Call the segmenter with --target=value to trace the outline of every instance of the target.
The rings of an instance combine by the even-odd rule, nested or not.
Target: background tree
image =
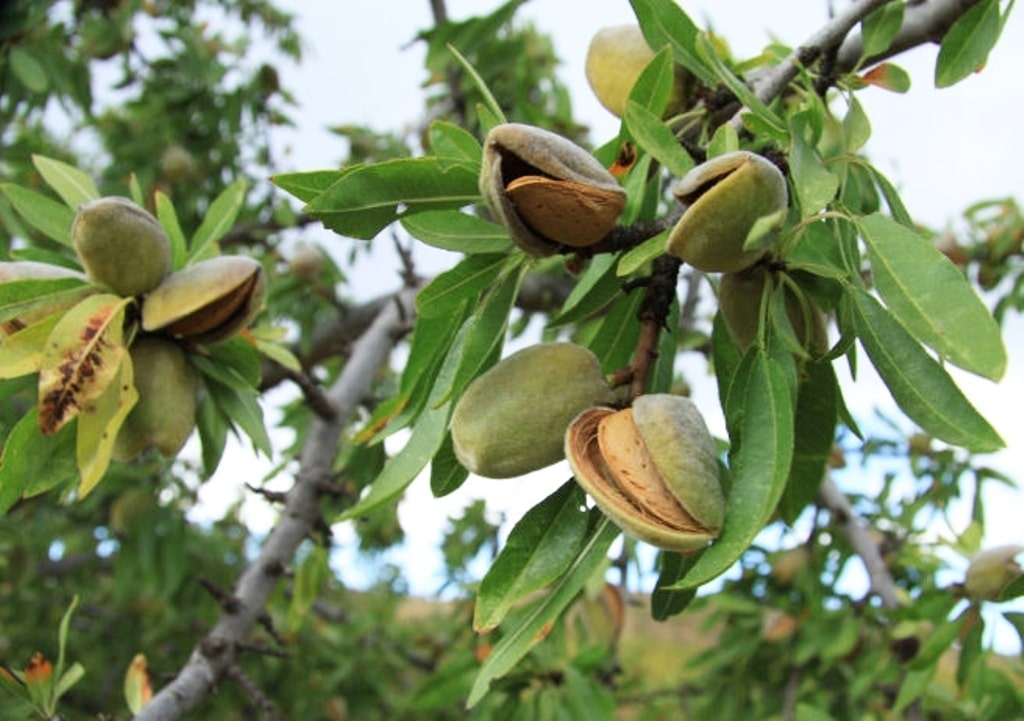
[[[289,17],[268,2],[8,4],[3,24],[3,190],[0,219],[9,258],[76,265],[66,237],[76,192],[131,195],[179,233],[188,262],[221,252],[256,257],[268,279],[266,312],[243,338],[188,351],[204,382],[197,460],[166,460],[153,452],[132,463],[113,462],[96,488],[85,494],[72,440],[47,441],[22,421],[36,404],[36,375],[7,372],[0,488],[4,608],[0,644],[7,715],[64,718],[125,714],[151,719],[249,716],[254,705],[266,717],[461,717],[467,701],[479,718],[719,716],[806,718],[1007,718],[1021,714],[1020,667],[985,648],[983,605],[1018,595],[1011,549],[980,561],[971,587],[949,582],[927,524],[961,498],[973,498],[970,524],[955,528],[954,550],[973,556],[984,528],[983,485],[1010,480],[984,464],[1001,441],[934,358],[992,378],[1001,375],[1006,358],[996,325],[966,282],[985,288],[1000,320],[1020,307],[1020,215],[1013,199],[971,206],[967,237],[951,238],[915,226],[892,184],[859,153],[871,130],[856,93],[870,83],[899,90],[908,78],[888,59],[917,44],[942,38],[936,80],[952,85],[983,64],[1011,8],[995,2],[852,2],[795,51],[774,43],[758,58],[737,58],[670,1],[632,3],[652,52],[624,107],[621,133],[593,150],[629,194],[616,228],[591,249],[557,248],[540,260],[523,254],[479,197],[484,135],[506,117],[586,145],[544,34],[516,20],[517,1],[476,17],[454,21],[434,2],[435,26],[422,34],[433,92],[418,132],[409,138],[366,126],[339,126],[352,156],[340,170],[276,174],[267,139],[291,108],[273,63],[300,55]],[[477,588],[467,601],[433,608],[434,621],[408,623],[401,576],[381,574],[378,588],[361,595],[343,587],[329,564],[333,523],[356,518],[360,547],[371,555],[402,538],[394,508],[409,484],[428,466],[433,493],[447,495],[468,479],[450,441],[449,416],[467,387],[502,356],[506,339],[531,342],[539,316],[545,340],[571,340],[592,350],[625,403],[645,393],[681,392],[694,380],[678,373],[676,360],[701,358],[717,379],[726,425],[721,461],[728,500],[720,538],[700,555],[681,556],[629,540],[608,560],[618,529],[568,480],[517,524],[477,587],[467,569],[481,549],[494,549],[495,530],[478,504],[452,520],[444,557],[452,582]],[[738,148],[756,151],[785,171],[790,209],[757,227],[772,238],[767,290],[746,352],[710,313],[723,276],[698,272],[665,254],[664,237],[684,208],[666,190],[667,179]],[[272,451],[256,397],[287,381],[301,393],[282,401],[281,424],[296,438],[266,479],[238,478],[283,510],[267,538],[254,538],[232,513],[213,525],[189,521],[199,487],[219,466],[229,432],[249,437],[256,452]],[[367,304],[346,299],[345,266],[311,247],[282,252],[285,230],[315,220],[351,239],[397,242],[403,286]],[[873,364],[916,429],[899,420],[885,437],[862,433],[843,405],[833,366]],[[680,651],[622,631],[625,588],[657,572],[650,612],[656,618],[699,618],[713,629]],[[880,493],[841,492],[831,476],[860,455],[864,472],[883,476]],[[805,323],[819,309],[832,317],[829,349],[800,337],[788,297],[796,298]],[[451,269],[434,278],[419,277],[415,248],[422,242],[453,252]],[[38,294],[6,283],[3,321],[13,321]],[[250,65],[246,51],[258,31],[274,46],[272,58]],[[736,567],[714,595],[695,601],[695,588]],[[871,592],[851,591],[847,573],[864,564]],[[115,96],[96,101],[103,74],[117,73]],[[6,369],[17,363],[15,332],[0,347]],[[411,430],[397,453],[381,441]],[[286,494],[270,490],[278,477],[295,481]],[[63,109],[57,126],[46,113],[53,100]],[[288,328],[288,351],[271,329]],[[306,206],[297,214],[282,189]]]

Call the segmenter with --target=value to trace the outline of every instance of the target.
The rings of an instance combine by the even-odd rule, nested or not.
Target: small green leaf
[[[523,620],[496,644],[481,667],[465,704],[470,708],[476,705],[487,692],[491,682],[509,671],[546,635],[547,631],[598,569],[604,564],[608,548],[619,534],[619,530],[607,519],[601,516],[571,564],[559,580]]]
[[[233,225],[244,203],[247,186],[245,179],[238,179],[222,191],[211,203],[199,227],[194,234],[191,240],[186,258],[186,265],[198,259],[212,244],[217,242]]]
[[[730,456],[732,484],[727,501],[725,518],[721,536],[699,556],[690,571],[672,589],[696,588],[723,573],[741,556],[774,512],[789,476],[793,452],[793,400],[785,372],[767,353],[755,346],[748,353],[751,357],[740,368],[729,392],[731,406],[733,397],[744,407],[742,417],[736,424],[739,428],[738,448],[734,438]]]
[[[431,210],[457,208],[477,202],[480,198],[478,186],[478,166],[473,163],[462,163],[430,157],[396,159],[369,165],[356,166],[308,204],[307,210],[322,221],[325,226],[340,234],[362,239],[372,239],[389,224],[409,214]]]
[[[871,125],[868,117],[856,96],[851,95],[849,101],[849,108],[843,119],[843,125],[845,140],[845,148],[847,152],[855,152],[864,146],[870,138],[871,132]],[[901,7],[903,5],[893,4]]]
[[[34,407],[20,418],[6,438],[0,458],[0,513],[4,513],[25,495],[34,495],[71,481],[78,474],[75,459],[75,434],[73,425],[65,427],[53,435],[45,436],[39,432],[38,409]]]
[[[458,460],[455,454],[451,435],[449,432],[430,463],[430,479],[431,491],[434,496],[440,498],[457,490],[468,478],[469,472]]]
[[[966,278],[932,242],[884,215],[877,213],[860,219],[859,223],[868,251],[872,274],[876,287],[892,313],[913,335],[936,350],[943,358],[964,369],[993,380],[999,380],[1005,372],[1008,360],[999,326]]]
[[[876,66],[861,76],[860,81],[866,84],[875,86],[900,94],[908,92],[911,86],[911,76],[901,67],[889,61]]]
[[[664,112],[671,96],[674,83],[674,66],[670,49],[666,46],[662,48],[641,72],[630,91],[627,103],[634,103],[658,119]]]
[[[71,247],[70,229],[75,215],[74,210],[38,192],[9,183],[4,183],[0,187],[21,217],[40,232],[64,246]]]
[[[503,123],[507,122],[500,105],[476,68],[471,64],[467,58],[463,56],[455,46],[449,43],[446,47],[449,51],[463,68],[477,87],[484,99],[484,106],[499,123]]]
[[[616,275],[620,277],[629,275],[639,270],[659,256],[665,253],[667,240],[670,230],[665,230],[631,249],[620,257],[616,270]]]
[[[220,410],[209,394],[204,393],[201,398],[197,414],[197,428],[201,445],[201,456],[204,473],[206,477],[210,477],[217,468],[225,450],[230,423],[230,419]]]
[[[1000,35],[1001,26],[998,0],[982,0],[959,17],[942,38],[935,69],[935,86],[939,88],[950,86],[962,80],[978,70],[984,65],[992,48]]]
[[[203,381],[207,391],[224,414],[250,438],[254,448],[270,458],[273,453],[273,447],[266,430],[262,409],[259,403],[259,395],[255,389],[239,390],[223,384],[206,374]]]
[[[697,40],[701,35],[701,31],[680,6],[673,2],[663,2],[659,0],[631,0],[631,4],[647,41],[651,48],[660,48],[667,44],[671,46],[675,59],[698,78],[708,87],[715,87],[718,83],[718,78],[699,53],[697,47]]]
[[[801,217],[805,218],[821,211],[834,199],[839,186],[839,178],[827,168],[819,154],[805,139],[808,124],[812,121],[804,114],[791,118],[791,142],[789,160],[792,179],[799,203]]]
[[[862,56],[864,58],[870,58],[887,50],[898,34],[903,22],[904,8],[903,3],[888,3],[870,13],[861,22]]]
[[[501,225],[458,210],[435,210],[422,212],[403,218],[401,224],[410,235],[427,244],[440,249],[470,254],[504,253],[513,247],[507,232]]]
[[[324,192],[345,175],[363,166],[357,165],[338,170],[325,170],[277,174],[270,178],[271,182],[283,190],[304,202],[310,202]]]
[[[474,631],[485,634],[500,624],[511,607],[520,599],[543,588],[560,576],[574,559],[587,531],[588,514],[582,510],[586,496],[574,481],[570,480],[526,513],[511,531],[505,545],[479,584],[473,622]]]
[[[631,135],[642,148],[656,159],[674,176],[678,178],[683,176],[694,167],[694,161],[683,148],[670,128],[656,115],[632,100],[627,101],[623,119]]]
[[[44,67],[30,52],[20,45],[14,44],[8,51],[8,60],[10,64],[11,71],[21,84],[32,93],[41,94],[45,93],[49,87],[49,82]]]
[[[431,123],[428,129],[429,149],[432,154],[438,157],[458,160],[478,164],[482,162],[482,148],[480,143],[473,135],[463,128],[452,123],[436,120]]]
[[[80,205],[99,198],[100,194],[91,177],[80,170],[66,163],[39,155],[32,155],[32,161],[37,170],[46,182],[62,199],[71,211],[76,211]]]
[[[927,432],[947,442],[977,452],[991,452],[1003,447],[1004,443],[998,434],[967,400],[943,367],[929,355],[892,315],[872,296],[862,289],[850,288],[844,299],[844,307],[853,321],[857,335],[896,402],[907,416]]]
[[[661,552],[659,556],[660,573],[655,587],[651,595],[651,615],[654,620],[663,621],[674,615],[681,613],[692,601],[696,596],[696,589],[679,590],[672,587],[693,567],[698,557],[692,555],[688,556],[677,553]]]
[[[588,316],[604,307],[621,292],[621,284],[614,271],[615,258],[608,253],[593,258],[587,268],[581,275],[560,310],[549,319],[547,326],[551,328],[577,321]]]
[[[176,212],[170,198],[162,192],[158,191],[155,195],[155,202],[156,216],[168,237],[171,251],[171,270],[180,270],[185,264],[187,240],[180,226]]]

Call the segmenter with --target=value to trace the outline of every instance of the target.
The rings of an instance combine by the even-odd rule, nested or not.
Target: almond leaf
[[[109,294],[102,294],[89,297],[67,311],[48,337],[41,362],[39,384],[39,418],[40,430],[45,436],[54,433],[83,411],[90,409],[110,383],[118,376],[118,370],[126,353],[123,335],[125,309],[134,300]]]

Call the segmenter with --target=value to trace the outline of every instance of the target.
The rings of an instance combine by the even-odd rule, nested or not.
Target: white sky
[[[1019,68],[1024,68],[1024,24],[1019,9],[1007,24],[1003,38],[983,72],[950,89],[934,90],[931,81],[935,48],[920,48],[897,59],[915,81],[909,94],[899,95],[873,88],[858,94],[875,129],[866,151],[899,188],[913,217],[936,228],[945,225],[974,200],[1015,194],[1020,201],[1024,178],[1019,122],[1024,100]],[[368,3],[281,0],[280,5],[295,12],[307,52],[301,68],[281,67],[282,82],[298,99],[297,130],[276,132],[278,170],[311,170],[336,166],[345,153],[344,140],[328,132],[327,126],[352,123],[399,131],[419,119],[423,106],[423,46],[409,41],[431,22],[427,0],[377,0]],[[590,125],[595,145],[617,132],[618,122],[592,98],[582,72],[588,38],[601,27],[634,21],[628,0],[594,0],[584,3],[555,0],[531,0],[519,12],[553,35],[579,120]],[[771,2],[747,0],[708,0],[683,3],[697,24],[709,24],[727,39],[737,57],[756,54],[773,36],[794,46],[820,26],[827,16],[827,0],[791,0]],[[432,499],[424,478],[415,482],[401,511],[411,548],[436,548],[446,519],[471,497],[485,494],[494,510],[514,520],[569,476],[565,470],[515,481],[470,480],[461,492],[444,499]],[[1015,406],[1024,398],[1024,325],[1019,317],[1007,326],[1011,363],[1005,380],[1000,385],[959,374],[963,389],[1002,434],[1011,449],[993,457],[993,464],[1019,478],[1024,452]],[[352,278],[354,296],[366,299],[395,288],[397,263],[388,243],[380,243]],[[991,518],[985,545],[1023,541],[1019,523],[1020,492],[998,491],[987,498]],[[847,385],[846,400],[857,418],[866,418],[878,407],[901,418],[864,363],[856,389]],[[249,453],[241,449],[201,494],[216,508],[238,497],[238,465]],[[437,564],[401,553],[389,558],[404,565],[413,591],[429,593],[438,588]],[[723,433],[713,381],[697,385],[696,400],[706,409],[713,432]],[[456,20],[497,7],[497,0],[449,0],[449,15]],[[426,248],[416,256],[421,273],[438,272],[456,261],[450,254]],[[344,258],[351,242],[321,229],[313,238]],[[273,522],[270,513],[248,504],[246,515],[257,527]]]

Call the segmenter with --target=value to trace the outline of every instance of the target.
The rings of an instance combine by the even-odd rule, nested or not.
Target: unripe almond
[[[570,343],[545,343],[525,348],[502,360],[472,382],[457,403],[452,417],[451,432],[456,456],[465,467],[478,475],[494,478],[514,477],[554,464],[564,457],[563,438],[570,421],[586,407],[614,402],[614,396],[602,373],[598,360],[589,349]]]
[[[998,601],[1003,592],[1010,583],[1021,576],[1024,572],[1016,557],[1024,552],[1024,546],[1014,544],[999,546],[987,549],[976,554],[969,564],[964,583],[967,596],[974,601]]]
[[[92,281],[107,286],[121,296],[136,296],[149,292],[159,284],[170,270],[171,264],[169,238],[156,218],[127,198],[112,196],[94,200],[79,207],[71,228],[72,242],[85,271]]]
[[[147,337],[136,340],[130,349],[135,385],[139,398],[120,429],[112,456],[119,460],[129,460],[136,457],[152,445],[165,457],[173,457],[180,451],[194,428],[200,380],[200,374],[188,361],[180,345],[165,339]]]
[[[763,266],[755,266],[740,272],[723,274],[719,286],[718,301],[723,320],[732,340],[741,351],[745,351],[757,338],[762,302],[765,297],[765,286],[771,282],[773,288],[769,293],[775,292],[775,282],[773,273]],[[784,291],[786,315],[799,343],[806,348],[810,342],[810,347],[814,352],[821,353],[828,349],[828,339],[824,314],[817,306],[811,305],[809,311],[814,326],[809,340],[804,311],[799,298],[787,287]]]

